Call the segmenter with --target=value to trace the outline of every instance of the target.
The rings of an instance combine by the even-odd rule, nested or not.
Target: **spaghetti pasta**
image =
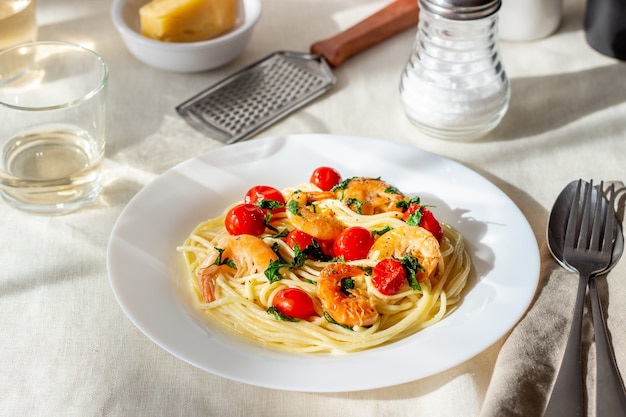
[[[238,246],[237,250],[247,251],[244,255],[226,247],[233,238],[224,227],[227,209],[222,215],[205,221],[197,226],[178,250],[183,254],[189,272],[188,281],[197,301],[197,306],[208,319],[260,344],[276,349],[304,353],[332,353],[360,351],[400,340],[442,320],[458,306],[471,269],[471,262],[465,250],[463,236],[450,225],[442,224],[443,236],[436,246],[437,261],[430,273],[420,279],[416,286],[407,281],[393,294],[383,294],[372,281],[372,271],[380,261],[380,252],[371,252],[366,258],[347,261],[340,259],[305,259],[298,264],[299,248],[292,248],[285,240],[285,232],[295,229],[286,212],[273,212],[265,233]],[[390,231],[406,228],[421,228],[417,226],[407,226],[401,210],[393,210],[370,214],[361,214],[339,197],[317,200],[310,212],[322,216],[330,216],[346,228],[357,226],[367,229],[378,239]],[[347,325],[333,318],[333,312],[324,307],[327,295],[320,293],[320,279],[325,279],[329,266],[342,264],[358,267],[362,274],[352,277],[337,277],[351,281],[349,288],[337,287],[335,309],[353,308],[340,301],[344,298],[360,296],[375,308],[375,319],[365,325]],[[307,318],[293,321],[275,311],[272,303],[277,294],[285,288],[297,288],[308,294],[312,301],[314,313]],[[271,280],[265,272],[273,262],[257,254],[258,245],[270,247],[280,262],[276,278]],[[282,190],[286,201],[298,193],[307,192],[314,193],[322,191],[310,182]],[[209,267],[213,298],[208,300],[203,294],[202,279]],[[212,252],[210,266],[205,262]],[[216,255],[228,255],[216,261]],[[422,248],[417,251],[436,250]]]

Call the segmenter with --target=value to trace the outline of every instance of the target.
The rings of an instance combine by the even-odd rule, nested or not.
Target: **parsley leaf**
[[[301,250],[299,244],[296,243],[293,248],[294,252],[294,258],[291,267],[296,268],[294,269],[301,268],[303,265],[307,258],[307,256],[305,252]]]
[[[400,194],[402,194],[400,190],[397,188],[393,186],[389,185],[385,190],[385,193],[394,194],[402,195]]]
[[[225,265],[229,266],[230,268],[237,269],[236,265],[233,261],[228,258],[226,258],[222,259],[223,253],[225,249],[214,247],[218,252],[218,255],[216,259],[213,264],[218,266]]]
[[[333,192],[335,192],[341,190],[345,190],[348,186],[351,181],[358,177],[351,177],[349,178],[348,178],[335,185],[331,190]]]
[[[263,209],[272,210],[284,207],[284,204],[276,200],[260,200],[255,204],[259,207]]]
[[[382,229],[378,230],[374,230],[373,229],[372,234],[374,237],[382,235],[388,231],[392,230],[392,228],[388,225],[386,225],[386,227]]]
[[[409,200],[405,200],[397,201],[395,205],[397,209],[401,207],[402,211],[406,211],[409,207],[410,206],[414,204],[420,205],[421,204],[419,196],[415,196],[417,197],[414,197]]]
[[[313,259],[323,261],[329,261],[332,257],[324,253],[318,242],[315,240],[313,240],[313,244],[307,245],[303,250],[305,254],[309,256]]]
[[[338,325],[348,330],[354,331],[355,330],[351,327],[347,325],[339,323],[331,317],[329,313],[327,311],[323,310],[323,317],[330,323]]]
[[[301,321],[300,319],[296,318],[294,318],[285,314],[279,312],[274,306],[270,306],[267,310],[268,315],[269,314],[273,314],[275,316],[276,320],[283,321],[293,322],[297,322]]]
[[[295,215],[297,215],[301,216],[303,214],[299,213],[299,208],[300,208],[296,200],[291,200],[285,206],[288,211]]]
[[[418,259],[406,253],[403,258],[400,262],[404,268],[407,273],[407,279],[412,289],[417,291],[421,291],[421,287],[416,277],[417,272],[423,272],[424,268],[419,264]]]
[[[406,221],[407,225],[412,226],[419,226],[420,223],[422,218],[422,214],[421,207],[420,208],[416,210],[408,216],[408,217]]]
[[[264,274],[267,278],[270,283],[273,283],[281,280],[282,278],[278,270],[285,267],[290,267],[291,265],[280,258],[275,260],[270,261],[269,265],[264,272]]]
[[[277,233],[273,236],[276,238],[282,238],[286,237],[289,233],[289,231],[287,228],[283,228],[281,231],[275,230]]]
[[[362,202],[355,198],[350,198],[345,201],[346,206],[347,205],[350,206],[354,205],[354,207],[355,211],[359,214],[363,214],[362,213],[361,207],[367,202]]]
[[[349,290],[354,289],[355,287],[355,282],[352,278],[346,277],[345,277],[341,279],[340,284],[340,291],[347,296],[351,294]]]
[[[278,229],[271,225],[270,226],[271,217],[272,219],[272,214],[269,212],[267,212],[264,220],[266,228],[270,229],[272,231],[277,233],[279,232]]]

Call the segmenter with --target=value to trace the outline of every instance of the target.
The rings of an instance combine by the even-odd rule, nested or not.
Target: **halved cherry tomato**
[[[374,268],[372,272],[372,283],[378,291],[385,295],[393,295],[397,293],[407,281],[406,270],[399,260],[392,258],[387,258],[380,261]]]
[[[232,235],[251,234],[249,235],[260,236],[265,230],[265,212],[259,207],[253,204],[242,203],[234,207],[226,214],[225,221],[225,226],[228,232]]]
[[[272,213],[285,212],[285,200],[281,191],[273,187],[264,185],[258,185],[248,190],[244,198],[244,203],[246,203],[258,205]],[[281,207],[272,209],[262,206],[268,202],[270,204],[274,204],[273,202],[282,206]]]
[[[336,185],[340,183],[342,179],[340,174],[335,169],[328,167],[319,167],[313,171],[310,181],[321,189],[325,191],[329,191]]]
[[[333,246],[335,256],[339,257],[343,256],[344,260],[349,261],[366,258],[368,253],[374,242],[374,238],[368,229],[358,226],[353,226],[344,230],[336,239]]]
[[[444,232],[443,228],[431,211],[427,208],[418,204],[411,204],[405,213],[403,218],[405,222],[410,225],[419,225],[432,233],[439,242],[442,239]],[[412,219],[419,219],[418,223]]]
[[[286,288],[277,292],[272,301],[272,305],[282,314],[294,318],[305,319],[313,315],[315,311],[312,299],[306,292],[298,288]]]

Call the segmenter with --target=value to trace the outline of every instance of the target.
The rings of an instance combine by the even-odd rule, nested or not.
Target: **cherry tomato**
[[[242,203],[234,207],[226,214],[225,221],[225,226],[228,232],[232,235],[251,234],[249,235],[260,236],[265,230],[265,212],[259,207],[253,204]]]
[[[325,191],[329,191],[336,185],[340,183],[342,179],[340,174],[334,169],[329,167],[319,167],[313,171],[310,181],[321,189]]]
[[[285,240],[290,247],[290,248],[294,249],[296,244],[299,246],[300,250],[304,250],[308,246],[314,244],[314,238],[310,235],[297,229],[293,229],[295,230],[290,231],[287,236]]]
[[[387,258],[380,261],[374,268],[372,272],[372,283],[378,291],[385,295],[393,295],[397,293],[407,281],[406,271],[399,260],[391,258]]]
[[[244,198],[244,203],[259,205],[260,202],[264,201],[269,203],[274,202],[280,204],[282,207],[271,209],[263,207],[264,209],[268,210],[272,213],[285,212],[285,200],[281,191],[273,187],[264,185],[257,185],[259,186],[252,187],[246,194]]]
[[[418,225],[424,228],[432,233],[439,242],[443,237],[444,232],[443,228],[431,211],[427,208],[417,204],[411,204],[407,210],[404,214],[404,221],[411,225]],[[421,211],[421,215],[419,215],[419,224],[412,223],[412,218],[416,218],[415,215],[417,211]]]
[[[333,246],[334,254],[338,257],[342,256],[347,261],[349,261],[366,258],[369,251],[374,242],[374,239],[371,233],[365,228],[358,226],[353,226],[344,230],[336,239]]]
[[[272,305],[282,314],[294,318],[305,319],[314,314],[314,308],[312,299],[306,292],[298,288],[286,288],[280,291],[273,297]]]

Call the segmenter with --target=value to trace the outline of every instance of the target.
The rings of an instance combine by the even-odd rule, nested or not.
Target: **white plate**
[[[221,148],[185,162],[169,170],[139,192],[123,211],[115,225],[109,242],[107,264],[112,288],[119,303],[132,322],[149,338],[168,352],[202,369],[236,381],[277,389],[314,392],[334,392],[364,390],[394,385],[426,377],[450,368],[476,355],[497,341],[512,328],[528,307],[537,286],[539,275],[539,254],[536,241],[527,221],[515,204],[495,186],[473,171],[455,162],[415,148],[369,138],[312,134],[250,141]],[[399,342],[367,351],[342,355],[309,355],[278,352],[243,341],[206,323],[193,306],[185,283],[186,275],[182,258],[176,249],[199,222],[221,213],[227,205],[239,200],[251,186],[262,184],[283,188],[307,181],[312,171],[322,165],[336,167],[345,179],[352,176],[381,177],[409,195],[420,195],[422,201],[436,206],[433,210],[439,219],[452,225],[463,234],[474,266],[460,307],[441,322]]]

